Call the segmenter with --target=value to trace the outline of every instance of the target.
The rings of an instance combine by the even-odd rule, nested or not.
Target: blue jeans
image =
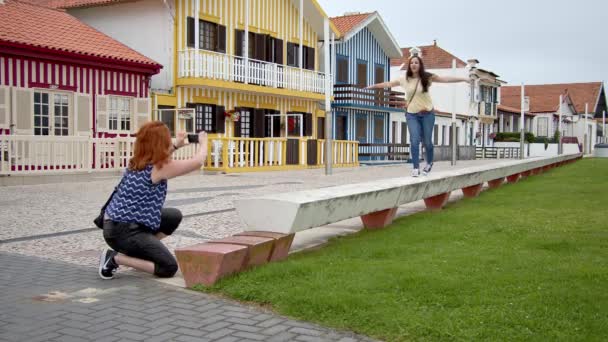
[[[432,137],[435,119],[435,113],[432,111],[428,112],[422,112],[413,114],[408,112],[406,116],[407,120],[407,124],[410,134],[410,147],[411,157],[414,169],[419,169],[420,142],[423,142],[426,152],[426,160],[427,164],[433,163],[434,155]]]

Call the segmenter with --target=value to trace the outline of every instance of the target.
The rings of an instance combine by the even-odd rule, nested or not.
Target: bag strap
[[[415,88],[414,92],[408,101],[408,107],[415,96],[417,92],[418,86],[420,81],[420,77],[418,77]],[[407,113],[407,109],[406,107],[406,111]]]

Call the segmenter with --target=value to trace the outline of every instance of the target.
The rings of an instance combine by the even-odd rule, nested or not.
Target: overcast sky
[[[437,39],[438,45],[462,59],[477,58],[480,62],[480,67],[495,72],[511,85],[523,82],[530,84],[601,81],[608,81],[608,0],[578,0],[574,1],[556,0],[460,0],[318,0],[330,16],[342,15],[346,12],[358,12],[378,11],[401,47],[432,44],[433,39]]]

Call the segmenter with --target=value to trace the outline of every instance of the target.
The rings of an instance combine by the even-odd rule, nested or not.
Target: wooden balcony
[[[405,93],[393,91],[388,88],[380,89],[366,89],[350,84],[336,84],[334,87],[334,104],[339,105],[349,105],[354,106],[359,105],[367,107],[378,107],[402,111],[405,105]]]
[[[179,63],[178,78],[198,78],[211,80],[242,83],[278,89],[324,94],[326,74],[316,71],[303,69],[262,61],[208,51],[190,49],[179,52]]]

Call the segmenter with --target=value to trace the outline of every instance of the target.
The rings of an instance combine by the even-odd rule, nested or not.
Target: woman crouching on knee
[[[184,133],[178,134],[175,146],[172,142],[169,129],[164,123],[156,121],[143,125],[136,135],[133,156],[123,177],[105,211],[103,229],[103,236],[110,249],[104,250],[100,257],[99,274],[102,279],[112,279],[119,266],[124,265],[165,278],[174,276],[178,269],[175,258],[161,240],[175,231],[182,219],[182,214],[177,208],[163,208],[167,192],[167,180],[186,174],[201,168],[206,158],[207,150],[207,136],[205,132],[199,132],[199,148],[194,157],[188,160],[173,160],[171,156],[174,150],[186,144]]]

